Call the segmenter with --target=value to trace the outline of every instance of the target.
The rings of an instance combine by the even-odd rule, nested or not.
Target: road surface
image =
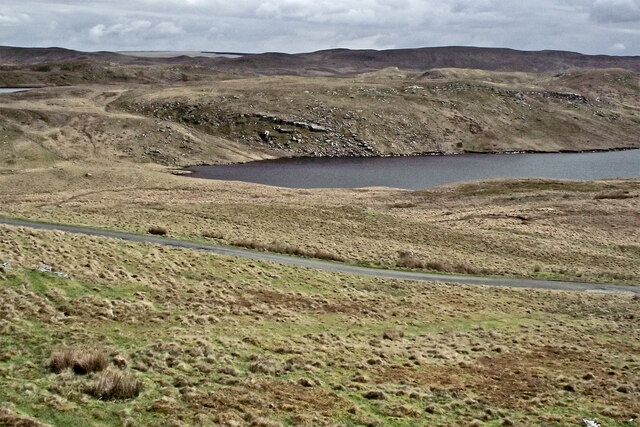
[[[58,224],[52,224],[5,218],[0,218],[0,224],[33,228],[117,239],[133,242],[154,244],[201,251],[222,255],[246,258],[339,273],[353,274],[393,279],[455,283],[467,285],[476,285],[573,291],[625,294],[640,295],[640,286],[617,285],[528,279],[483,277],[475,276],[462,276],[370,268],[334,262],[303,258],[280,254],[254,251],[245,249],[212,244],[205,244],[149,235],[144,235],[91,228],[87,227]]]

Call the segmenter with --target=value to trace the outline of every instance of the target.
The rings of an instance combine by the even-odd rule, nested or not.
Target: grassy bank
[[[403,191],[387,189],[333,190],[294,190],[239,183],[199,180],[169,175],[161,168],[114,163],[110,166],[66,164],[56,168],[34,170],[0,176],[0,182],[6,190],[0,196],[0,215],[145,233],[153,226],[165,228],[171,236],[190,240],[207,241],[302,255],[390,268],[405,267],[455,273],[529,277],[637,284],[640,280],[640,238],[637,221],[640,204],[640,183],[636,180],[620,180],[581,182],[542,180],[501,180],[459,184],[421,191]]]
[[[611,425],[619,425],[638,414],[639,368],[638,329],[634,327],[639,305],[634,297],[542,291],[481,288],[383,280],[326,273],[184,251],[59,233],[1,227],[0,254],[12,266],[0,273],[0,290],[3,299],[0,369],[3,374],[1,419],[11,422],[24,417],[58,425],[124,424],[318,425],[337,423],[348,425],[487,424],[575,423],[582,417],[596,417]],[[104,355],[108,366],[87,374],[75,368],[52,370],[51,356],[67,348],[86,355],[89,348]],[[142,384],[138,394],[125,399],[95,396],[97,381],[115,372]],[[71,277],[65,278],[35,271],[42,262]]]

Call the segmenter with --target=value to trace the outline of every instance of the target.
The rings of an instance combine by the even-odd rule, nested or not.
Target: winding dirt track
[[[404,271],[369,268],[340,263],[309,259],[280,254],[260,252],[244,249],[212,244],[206,244],[148,235],[143,235],[77,226],[58,224],[52,224],[5,218],[0,218],[0,224],[46,230],[52,230],[64,232],[117,239],[134,242],[154,244],[207,252],[228,256],[232,256],[340,273],[363,275],[392,279],[455,283],[467,285],[475,285],[572,291],[592,292],[620,294],[640,295],[640,286],[571,282],[525,279],[446,275]]]

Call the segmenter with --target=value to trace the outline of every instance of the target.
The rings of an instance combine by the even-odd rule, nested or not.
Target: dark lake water
[[[232,165],[190,167],[193,177],[212,179],[241,181],[293,188],[355,188],[375,186],[382,186],[406,189],[421,189],[454,182],[493,178],[517,177],[531,177],[578,180],[629,177],[640,177],[640,150],[586,153],[512,154],[472,154],[437,156],[369,158],[304,158],[271,160]]]

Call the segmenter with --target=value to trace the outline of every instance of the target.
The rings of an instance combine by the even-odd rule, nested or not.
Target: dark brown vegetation
[[[418,259],[412,255],[401,255],[395,265],[402,268],[415,269],[423,269],[449,273],[476,274],[489,274],[492,273],[488,270],[476,267],[466,262],[457,262],[451,263],[440,261],[425,261]]]
[[[582,68],[623,68],[640,71],[640,57],[622,57],[599,55],[583,55],[578,53],[561,51],[521,51],[509,49],[453,46],[429,48],[382,50],[362,50],[334,49],[298,54],[269,53],[243,56],[239,58],[207,58],[203,57],[147,58],[135,57],[109,52],[88,53],[58,48],[30,48],[0,47],[0,62],[5,64],[32,65],[54,62],[83,61],[98,63],[114,63],[120,65],[151,65],[156,64],[197,65],[219,70],[247,73],[272,74],[311,74],[315,75],[350,74],[374,71],[390,67],[396,67],[414,70],[426,70],[436,68],[467,68],[500,71],[552,72]]]
[[[224,235],[222,233],[213,231],[205,231],[202,233],[202,237],[210,239],[224,239]]]
[[[118,370],[110,369],[99,374],[96,378],[94,383],[88,387],[88,392],[95,397],[106,400],[127,399],[137,397],[143,388],[143,384],[141,380],[129,373]]]
[[[347,261],[344,257],[323,249],[305,249],[276,242],[272,242],[267,244],[259,242],[255,240],[243,239],[233,241],[232,245],[252,249],[286,254],[333,261],[345,262]]]
[[[157,235],[161,235],[163,236],[167,234],[168,232],[166,228],[159,226],[153,226],[148,229],[148,233],[150,234]]]
[[[96,348],[76,347],[66,347],[52,352],[49,362],[49,367],[54,373],[59,373],[71,367],[74,373],[81,375],[104,370],[109,364],[108,358],[104,350]]]

